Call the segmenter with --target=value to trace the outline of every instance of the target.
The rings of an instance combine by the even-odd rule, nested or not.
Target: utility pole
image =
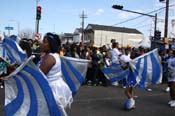
[[[168,32],[168,23],[169,9],[169,0],[166,0],[166,7],[165,18],[165,22],[164,35],[164,39],[167,38]]]
[[[157,13],[155,13],[155,17],[154,28],[154,37],[157,29]]]
[[[81,39],[82,43],[84,42],[84,19],[87,18],[87,15],[84,14],[84,10],[80,16],[81,19],[82,17],[82,31],[81,29],[82,33]]]

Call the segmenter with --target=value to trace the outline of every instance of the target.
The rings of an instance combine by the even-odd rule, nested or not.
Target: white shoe
[[[135,100],[132,98],[130,99],[132,108],[135,108]]]
[[[175,101],[174,99],[170,105],[170,107],[175,107]]]
[[[126,89],[126,86],[123,86],[124,89]]]
[[[165,90],[165,92],[169,92],[170,90],[170,88],[168,86]]]
[[[148,88],[147,91],[151,92],[153,90],[150,88]]]
[[[173,102],[173,100],[170,100],[168,103],[168,105],[172,104]]]
[[[1,85],[0,88],[3,88],[3,85]]]
[[[113,82],[112,85],[117,86],[119,86],[119,83],[117,82]]]

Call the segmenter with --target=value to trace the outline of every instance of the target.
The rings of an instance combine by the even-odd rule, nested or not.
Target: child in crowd
[[[134,95],[135,97],[134,90],[135,81],[132,81],[133,75],[132,77],[132,73],[130,73],[129,73],[127,78],[123,80],[124,82],[124,86],[126,87],[125,91],[125,95],[126,95],[128,99],[125,103],[124,105],[124,109],[128,110],[133,109],[135,108],[135,104]],[[130,56],[129,55],[129,51],[130,50],[126,49],[124,54],[120,56],[120,60],[119,61],[123,70],[129,70],[129,72],[130,72],[132,71],[129,65],[129,63],[131,60]]]

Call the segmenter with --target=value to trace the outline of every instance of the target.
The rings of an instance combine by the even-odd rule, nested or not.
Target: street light
[[[139,12],[129,10],[123,9],[123,6],[119,5],[113,5],[112,8],[119,10],[120,10],[133,13],[144,15],[151,17],[156,17],[153,15],[151,15]]]
[[[119,5],[113,5],[112,8],[119,10],[120,10],[133,13],[139,14],[151,17],[155,18],[155,23],[154,34],[155,36],[155,33],[157,25],[157,12],[155,15],[151,15],[139,12],[129,10],[123,9],[123,6]]]
[[[123,6],[119,5],[113,5],[112,8],[117,9],[118,9],[122,10],[123,8]]]
[[[164,2],[166,0],[159,0],[159,2]]]

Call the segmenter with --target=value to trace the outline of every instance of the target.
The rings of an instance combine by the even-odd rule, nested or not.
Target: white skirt
[[[61,106],[65,108],[70,107],[71,103],[73,102],[72,93],[70,89],[63,79],[62,78],[58,78],[58,79],[53,81],[49,81],[49,84],[51,88],[55,99],[57,103],[61,105]]]

